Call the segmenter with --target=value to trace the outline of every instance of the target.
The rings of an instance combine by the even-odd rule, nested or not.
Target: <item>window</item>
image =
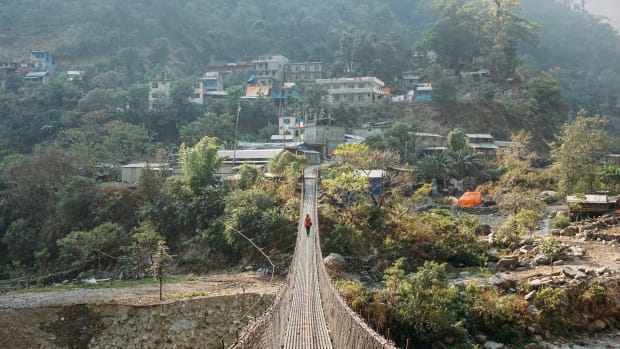
[[[158,82],[152,82],[152,83],[151,87],[155,89],[158,88]]]

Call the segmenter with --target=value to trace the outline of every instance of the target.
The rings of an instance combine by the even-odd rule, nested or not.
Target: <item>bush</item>
[[[340,294],[350,307],[355,310],[359,310],[363,306],[367,304],[371,301],[372,297],[372,293],[370,292],[362,285],[359,282],[350,280],[339,280],[334,283]]]
[[[558,229],[563,229],[569,226],[570,224],[570,219],[567,217],[557,217],[553,219],[552,223],[552,227]]]
[[[552,238],[543,240],[540,244],[540,248],[542,252],[551,256],[553,260],[557,260],[561,259],[565,257],[565,251],[567,250],[568,246]]]
[[[518,325],[518,320],[522,309],[519,309],[520,305],[514,295],[503,296],[497,288],[484,288],[472,283],[467,286],[466,291],[466,295],[473,323],[476,330],[489,335],[493,339],[501,342],[517,344],[523,337],[523,333]]]
[[[324,240],[324,253],[328,254],[333,252],[345,255],[359,255],[363,254],[365,250],[363,247],[364,245],[361,238],[361,234],[353,228],[342,224],[338,224],[328,233],[323,236]]]
[[[561,302],[564,295],[563,289],[547,287],[543,288],[537,292],[536,297],[538,305],[542,308],[542,310],[548,313],[553,313]]]

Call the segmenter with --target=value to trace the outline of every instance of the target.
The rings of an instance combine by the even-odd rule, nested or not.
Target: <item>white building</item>
[[[305,62],[301,63],[289,63],[285,65],[285,81],[288,82],[300,83],[309,82],[314,82],[318,79],[322,79],[326,77],[326,71],[325,64],[321,62]]]
[[[280,148],[278,149],[243,150],[221,150],[217,152],[217,156],[224,159],[219,169],[217,170],[216,175],[223,179],[233,174],[244,164],[250,165],[263,170],[271,160],[281,155],[285,150]]]
[[[172,81],[164,72],[157,77],[151,80],[150,80],[148,100],[148,106],[149,110],[161,109],[165,106],[170,95]]]
[[[143,162],[139,163],[133,163],[125,165],[121,167],[121,181],[132,184],[137,184],[144,169],[148,168],[154,171],[171,171],[170,167],[166,164],[162,163],[152,163]]]
[[[361,105],[374,103],[382,101],[387,101],[388,94],[384,88],[384,82],[375,77],[357,77],[355,78],[345,78],[319,79],[315,80],[317,85],[326,87],[328,92],[328,102],[331,104],[361,104]]]
[[[190,102],[198,104],[203,104],[204,100],[203,91],[204,93],[204,80],[197,80],[193,82],[192,86],[193,90],[192,89],[192,94],[189,98]]]

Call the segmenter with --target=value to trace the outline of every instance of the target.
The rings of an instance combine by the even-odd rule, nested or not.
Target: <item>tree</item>
[[[551,147],[551,155],[553,160],[552,169],[558,179],[558,186],[561,192],[585,192],[594,190],[594,175],[600,161],[609,150],[610,140],[605,128],[607,120],[597,115],[591,117],[587,116],[585,110],[581,110],[574,122],[564,124]]]
[[[385,298],[389,308],[393,311],[397,321],[402,328],[402,336],[413,338],[420,343],[430,343],[446,336],[462,337],[466,334],[465,323],[467,316],[466,301],[457,288],[450,285],[444,264],[440,265],[434,262],[426,261],[423,266],[418,269],[416,273],[406,276],[403,267],[406,259],[402,258],[395,261],[384,273],[384,278],[386,282]]]
[[[513,243],[518,242],[521,237],[526,234],[531,234],[534,229],[540,224],[542,217],[540,213],[527,209],[522,209],[516,214],[511,214],[501,225],[497,231],[497,239],[500,244],[507,246]]]
[[[117,120],[106,123],[105,128],[107,132],[107,137],[105,138],[104,145],[110,157],[113,161],[123,163],[130,160],[143,158],[149,155],[150,145],[149,146],[150,137],[147,131],[142,127],[129,123]]]
[[[181,145],[180,151],[181,165],[184,171],[184,180],[189,187],[194,193],[198,193],[200,189],[217,183],[215,176],[216,171],[221,166],[222,159],[217,157],[217,153],[219,148],[217,143],[219,139],[210,137],[204,137],[190,149],[184,144]]]
[[[453,153],[461,151],[465,151],[469,150],[467,143],[467,139],[463,130],[459,128],[456,128],[449,132],[447,136],[446,145],[446,150],[451,153]]]
[[[118,255],[114,255],[120,251],[120,247],[125,244],[127,238],[122,227],[114,223],[107,222],[88,231],[75,231],[57,241],[61,258],[77,269],[84,270],[96,261],[96,271],[102,271],[102,262],[103,258],[116,260]]]
[[[156,251],[152,257],[152,263],[148,270],[151,275],[156,278],[159,282],[159,297],[160,301],[163,300],[163,278],[169,267],[172,261],[172,257],[169,253],[169,249],[166,245],[165,240],[159,240]]]

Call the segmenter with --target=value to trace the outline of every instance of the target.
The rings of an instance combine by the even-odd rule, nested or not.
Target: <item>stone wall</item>
[[[49,349],[88,349],[175,348],[222,348],[222,340],[227,344],[234,343],[238,333],[247,324],[249,319],[263,312],[273,302],[273,295],[246,294],[190,299],[175,302],[153,305],[87,304],[65,306],[1,309],[0,314],[0,337],[7,348],[18,349],[44,348]]]

